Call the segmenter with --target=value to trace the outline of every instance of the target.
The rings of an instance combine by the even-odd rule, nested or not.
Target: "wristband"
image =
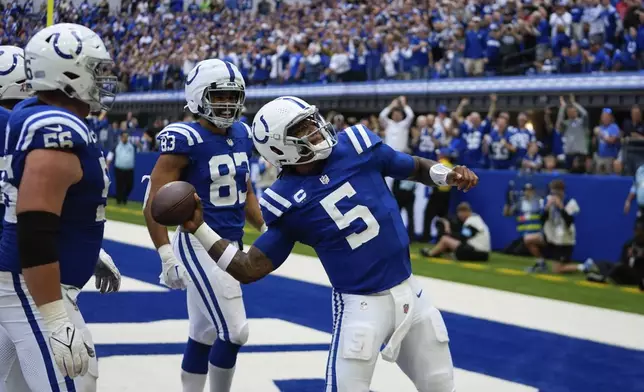
[[[158,252],[162,261],[166,262],[171,259],[174,258],[174,255],[172,247],[170,244],[165,244],[158,248]]]
[[[226,271],[229,265],[236,254],[238,250],[232,243],[227,246],[227,247],[216,263],[221,270]]]
[[[432,180],[436,185],[441,186],[445,186],[449,185],[447,182],[447,176],[452,170],[446,166],[442,164],[434,164],[430,169],[429,173]]]
[[[38,307],[39,312],[42,317],[45,324],[51,333],[56,329],[58,325],[63,323],[68,320],[68,315],[65,308],[63,300],[59,299],[48,303]]]
[[[260,233],[265,233],[268,229],[267,225],[265,224],[267,223],[263,223],[260,229]]]
[[[204,222],[199,227],[194,233],[194,235],[199,241],[207,252],[208,252],[217,241],[221,240],[221,237],[214,231]]]

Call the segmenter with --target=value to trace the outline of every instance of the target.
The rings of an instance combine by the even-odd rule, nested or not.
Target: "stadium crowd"
[[[416,79],[542,73],[571,73],[644,69],[644,12],[640,0],[386,0],[359,1],[312,0],[299,4],[294,1],[260,0],[252,7],[252,1],[228,0],[178,0],[122,1],[120,11],[110,10],[107,0],[83,0],[77,7],[69,0],[57,2],[56,21],[84,24],[101,34],[116,61],[116,70],[124,89],[131,91],[179,89],[185,74],[204,58],[221,58],[237,65],[250,84],[260,85],[394,79]],[[45,24],[45,8],[35,10],[31,0],[15,0],[4,7],[4,17],[0,24],[2,44],[24,45],[30,36]]]
[[[491,104],[487,113],[479,113],[468,109],[469,100],[465,97],[451,113],[445,105],[440,105],[435,113],[416,113],[399,97],[379,114],[358,118],[331,111],[326,117],[339,132],[346,127],[360,123],[377,132],[398,150],[425,156],[432,159],[447,159],[456,164],[464,164],[471,168],[516,169],[524,172],[621,174],[624,168],[623,152],[625,143],[644,140],[644,122],[641,109],[635,105],[623,121],[617,121],[611,108],[604,108],[597,121],[593,121],[587,110],[577,102],[574,96],[560,97],[560,107],[546,107],[539,111],[533,110],[512,115],[505,111],[497,112],[495,95],[490,95]],[[105,114],[90,119],[104,147],[109,150],[115,146],[121,132],[127,132],[139,152],[156,151],[155,136],[164,126],[178,118],[154,118],[147,127],[141,126],[132,112],[124,120],[110,124]]]

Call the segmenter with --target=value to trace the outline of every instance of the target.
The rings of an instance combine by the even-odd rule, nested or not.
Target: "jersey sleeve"
[[[90,142],[89,130],[84,121],[69,113],[57,110],[49,110],[45,112],[36,112],[20,122],[19,126],[11,127],[12,131],[20,135],[16,146],[16,150],[28,151],[35,149],[54,149],[73,150],[87,146]]]
[[[269,228],[277,223],[285,212],[286,213],[292,206],[292,202],[282,195],[280,193],[278,183],[274,183],[272,186],[264,190],[259,200],[260,208],[265,222]]]
[[[344,132],[355,150],[359,156],[367,151],[371,151],[371,158],[376,164],[384,176],[388,176],[398,179],[405,179],[410,176],[415,166],[413,157],[407,154],[393,150],[390,146],[384,144],[379,136],[361,124],[347,128]]]
[[[295,242],[288,233],[280,227],[282,225],[273,225],[254,242],[253,246],[260,250],[272,263],[275,269],[281,266],[291,252],[295,244]]]
[[[385,144],[380,144],[374,151],[374,156],[383,175],[386,176],[401,180],[409,178],[413,172],[415,165],[414,157],[405,153],[397,151]]]
[[[346,128],[339,136],[348,138],[350,144],[358,155],[364,154],[366,152],[374,149],[378,146],[382,144],[382,139],[375,133],[370,130],[362,124],[357,124],[357,125]]]
[[[203,142],[200,133],[188,125],[183,123],[176,123],[166,126],[156,137],[157,143],[161,154],[169,154],[188,155],[192,147]]]

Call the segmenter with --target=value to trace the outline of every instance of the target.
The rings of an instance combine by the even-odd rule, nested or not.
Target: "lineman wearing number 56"
[[[282,168],[281,176],[262,196],[260,203],[268,228],[255,242],[247,254],[237,250],[202,218],[203,210],[199,205],[192,218],[182,226],[193,233],[220,268],[245,284],[261,279],[283,263],[297,241],[315,248],[333,286],[333,335],[326,372],[326,391],[368,392],[379,350],[385,360],[396,363],[421,392],[454,392],[452,360],[448,345],[448,334],[441,315],[411,273],[408,235],[399,213],[397,203],[387,188],[384,177],[413,180],[428,185],[452,185],[466,191],[477,184],[478,177],[465,167],[448,168],[433,161],[394,151],[375,134],[360,124],[347,128],[336,137],[335,130],[319,114],[317,108],[296,97],[282,97],[268,103],[257,113],[251,130],[256,148],[272,164]]]
[[[88,28],[73,24],[57,24],[41,30],[32,37],[24,49],[24,69],[25,83],[36,95],[16,104],[11,113],[2,139],[4,165],[1,186],[6,209],[4,216],[4,228],[0,244],[0,327],[14,345],[21,372],[9,374],[11,391],[19,390],[10,378],[24,376],[28,389],[34,392],[49,391],[67,391],[96,392],[98,365],[90,333],[76,303],[77,296],[93,274],[105,283],[100,290],[107,290],[106,276],[114,277],[110,285],[117,291],[120,277],[110,258],[101,250],[109,181],[105,160],[94,133],[88,129],[85,120],[89,113],[108,109],[115,95],[117,79],[110,74],[113,62],[100,37]],[[0,373],[12,368],[13,358],[7,355],[0,364]],[[14,67],[19,64],[19,55],[13,58]]]
[[[230,390],[238,350],[248,339],[249,330],[239,282],[224,272],[212,266],[212,261],[206,249],[188,232],[177,231],[171,245],[166,227],[155,222],[151,215],[152,202],[158,190],[167,183],[181,179],[193,185],[203,202],[205,221],[240,250],[246,217],[258,230],[264,227],[260,209],[249,181],[249,161],[253,146],[248,125],[239,121],[245,99],[245,85],[242,75],[234,65],[216,58],[199,62],[186,78],[185,91],[188,109],[199,117],[198,121],[168,124],[157,136],[161,154],[151,174],[145,212],[148,230],[162,260],[161,282],[172,288],[187,288],[187,303],[189,319],[189,338],[183,357],[181,378],[184,392],[202,392],[208,374],[211,391],[224,392]]]

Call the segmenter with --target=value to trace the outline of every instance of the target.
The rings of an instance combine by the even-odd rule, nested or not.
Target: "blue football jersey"
[[[435,130],[431,130],[428,128],[422,128],[420,132],[418,144],[413,153],[417,156],[422,157],[427,159],[436,160],[436,151],[439,147],[435,141],[437,142],[441,139],[441,135],[438,135],[439,131]]]
[[[536,136],[533,131],[527,129],[523,129],[515,128],[509,131],[509,142],[517,149],[514,155],[517,163],[520,163],[524,156],[526,155],[529,144],[536,141]]]
[[[0,271],[21,272],[17,240],[16,200],[27,156],[31,151],[38,149],[52,149],[69,151],[77,156],[83,171],[83,175],[80,181],[69,188],[63,203],[60,219],[60,228],[58,247],[61,276],[61,283],[78,287],[83,287],[93,274],[102,244],[105,218],[105,209],[110,181],[104,156],[98,144],[96,134],[89,130],[84,120],[64,109],[47,105],[34,98],[21,102],[20,110],[14,109],[10,116],[7,128],[5,151],[6,172],[4,174],[3,194],[6,205],[3,236],[0,240]]]
[[[0,107],[0,192],[3,192],[0,196],[0,237],[3,229],[3,219],[5,211],[5,198],[4,193],[2,190],[5,179],[6,167],[5,165],[6,161],[4,158],[5,154],[6,134],[7,136],[6,128],[11,112],[3,107]]]
[[[249,161],[252,154],[253,143],[250,137],[250,128],[245,123],[235,122],[227,131],[226,135],[216,134],[204,128],[197,122],[184,122],[167,125],[157,136],[157,140],[161,154],[186,155],[190,162],[181,175],[181,180],[192,184],[202,201],[204,212],[204,221],[224,238],[236,242],[242,240],[245,221],[245,205],[248,181],[250,176]]]
[[[383,143],[379,137],[361,124],[346,129],[338,135],[338,142],[325,162],[322,172],[314,175],[302,175],[285,172],[271,187],[264,191],[260,203],[268,230],[253,244],[267,255],[276,268],[282,264],[292,249],[295,242],[300,242],[314,248],[322,263],[334,288],[342,293],[365,294],[378,292],[391,288],[408,278],[411,273],[408,234],[400,215],[398,205],[384,181],[385,176],[401,179],[409,178],[416,164],[411,156],[394,150]]]
[[[507,147],[509,143],[509,135],[507,130],[502,135],[496,128],[487,136],[489,143],[489,157],[492,170],[493,169],[508,169],[512,167],[515,162],[511,152]],[[505,140],[505,145],[503,144],[502,140]]]
[[[460,137],[463,141],[463,145],[464,147],[460,159],[460,163],[470,168],[479,168],[483,166],[482,142],[485,135],[489,133],[490,129],[490,121],[485,118],[478,127],[476,127],[468,121],[464,121],[460,126]]]

